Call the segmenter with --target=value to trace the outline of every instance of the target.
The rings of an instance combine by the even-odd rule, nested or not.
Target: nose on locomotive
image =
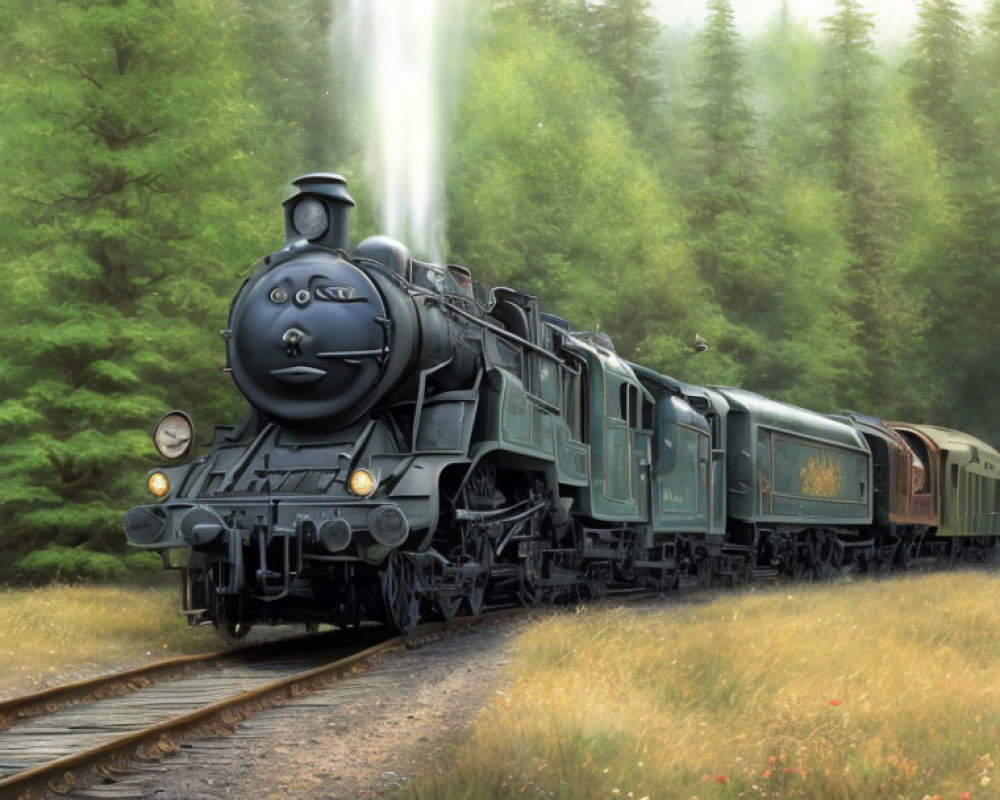
[[[299,328],[292,326],[285,331],[281,338],[285,345],[286,355],[290,358],[295,358],[302,355],[302,350],[301,343],[307,334]]]

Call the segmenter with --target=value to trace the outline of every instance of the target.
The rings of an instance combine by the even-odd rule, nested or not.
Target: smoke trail
[[[466,0],[347,0],[347,19],[354,74],[351,89],[360,113],[361,130],[357,132],[366,149],[366,170],[375,189],[382,232],[406,242],[416,256],[442,262],[445,238],[445,206],[442,149],[442,137],[448,105],[446,94],[451,78],[446,68],[464,29]]]

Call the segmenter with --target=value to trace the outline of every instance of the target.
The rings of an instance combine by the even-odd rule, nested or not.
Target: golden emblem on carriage
[[[843,481],[841,460],[835,454],[825,453],[809,457],[805,466],[800,469],[801,490],[803,494],[818,497],[836,497],[841,493]]]

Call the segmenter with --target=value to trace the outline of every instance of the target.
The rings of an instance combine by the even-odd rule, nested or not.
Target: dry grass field
[[[220,649],[220,643],[212,628],[187,629],[185,619],[178,613],[179,603],[176,588],[124,588],[105,586],[52,585],[48,587],[0,590],[0,696],[8,696],[74,678],[81,673],[112,669],[173,655]]]
[[[983,798],[1000,796],[998,733],[1000,722],[1000,575],[962,572],[876,581],[782,587],[698,598],[648,609],[582,610],[546,619],[531,628],[519,642],[513,687],[485,710],[451,762],[410,785],[405,796],[422,799],[513,797],[675,800],[725,798],[914,798]]]
[[[899,798],[955,800],[1000,797],[998,730],[1000,726],[1000,575],[963,571],[880,581],[792,586],[680,598],[650,607],[590,608],[548,616],[531,626],[519,639],[510,687],[482,711],[455,754],[409,786],[404,795],[419,800],[507,797],[625,800],[713,800],[717,798]],[[0,697],[96,671],[180,653],[219,649],[212,629],[187,629],[178,613],[175,589],[56,586],[0,593]]]

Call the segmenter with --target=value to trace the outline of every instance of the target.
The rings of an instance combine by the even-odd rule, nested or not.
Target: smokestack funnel
[[[286,244],[304,239],[312,243],[334,250],[348,250],[349,214],[355,203],[347,191],[345,179],[340,175],[329,173],[312,173],[295,179],[292,183],[300,191],[284,202],[285,236]]]

